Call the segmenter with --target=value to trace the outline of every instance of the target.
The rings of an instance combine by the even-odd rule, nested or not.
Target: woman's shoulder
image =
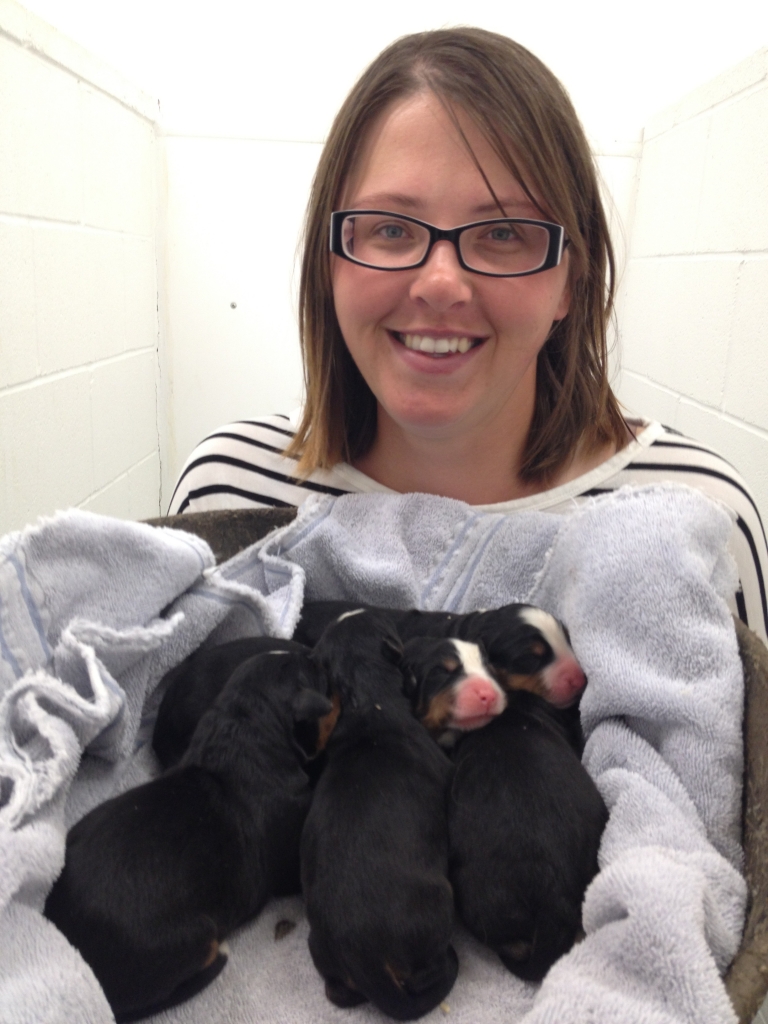
[[[215,430],[200,442],[191,453],[180,473],[168,510],[169,515],[225,509],[272,506],[283,507],[300,504],[313,490],[309,480],[303,481],[296,472],[296,460],[286,457],[284,451],[295,434],[289,416],[270,415],[227,424]],[[314,481],[315,487],[326,493],[344,493],[330,482],[323,484]]]
[[[729,506],[738,514],[743,514],[760,521],[758,507],[748,485],[737,469],[712,447],[660,423],[644,421],[635,429],[635,442],[628,447],[626,463],[604,481],[599,489],[612,490],[625,485],[637,486],[663,481],[674,481],[695,487]]]
[[[377,486],[347,464],[340,464],[328,470],[315,470],[307,478],[297,473],[297,459],[285,455],[285,450],[294,436],[294,417],[282,415],[268,415],[231,423],[216,429],[195,447],[181,471],[168,509],[168,515],[239,508],[299,506],[312,494],[340,495],[349,492],[369,490]]]
[[[626,486],[641,486],[663,481],[673,481],[696,488],[732,510],[735,521],[730,545],[737,562],[742,589],[735,595],[735,612],[764,639],[768,636],[768,547],[765,530],[757,503],[747,483],[737,469],[713,448],[660,423],[644,423],[636,433],[636,439],[631,446],[626,463],[589,493],[596,494]]]

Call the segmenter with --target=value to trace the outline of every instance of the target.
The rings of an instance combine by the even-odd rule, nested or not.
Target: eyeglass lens
[[[469,227],[461,233],[459,240],[461,255],[467,267],[478,271],[495,274],[512,274],[535,270],[545,262],[550,244],[550,235],[546,228],[535,225],[498,220],[492,223]],[[377,214],[353,214],[344,219],[342,229],[342,244],[345,252],[355,260],[375,268],[390,269],[405,268],[419,263],[426,253],[430,239],[429,231],[423,226],[392,216]]]

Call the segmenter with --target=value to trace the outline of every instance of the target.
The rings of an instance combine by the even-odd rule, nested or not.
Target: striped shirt
[[[564,514],[573,510],[576,502],[626,486],[640,486],[662,481],[675,481],[692,486],[729,507],[736,514],[730,545],[737,564],[741,585],[731,602],[731,609],[768,643],[768,544],[759,513],[750,491],[736,470],[711,449],[655,422],[629,421],[636,439],[598,467],[572,481],[536,495],[476,508],[489,511],[509,513],[522,510],[541,510]],[[296,475],[296,461],[282,454],[294,433],[290,417],[268,416],[234,423],[218,429],[196,447],[183,468],[170,504],[169,514],[265,506],[298,506],[314,492],[336,496],[348,493],[395,493],[344,462],[328,470],[317,470],[304,480]]]

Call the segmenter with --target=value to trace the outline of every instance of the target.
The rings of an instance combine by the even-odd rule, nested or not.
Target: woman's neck
[[[527,433],[519,431],[514,434],[499,430],[451,437],[431,437],[405,432],[385,416],[380,416],[376,438],[370,450],[354,462],[355,468],[398,493],[420,492],[458,499],[473,505],[493,504],[538,494],[571,481],[595,468],[615,454],[617,447],[613,442],[588,449],[581,445],[573,457],[546,482],[522,480],[519,474]]]

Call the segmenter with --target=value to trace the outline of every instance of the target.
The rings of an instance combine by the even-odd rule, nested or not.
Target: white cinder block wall
[[[155,104],[114,72],[11,0],[0,0],[0,533],[70,504],[137,519],[166,509],[176,473],[193,446],[210,428],[234,418],[289,410],[302,392],[292,293],[293,259],[322,127],[328,120],[356,71],[339,67],[339,79],[316,110],[304,92],[300,103],[277,105],[252,83],[205,105],[201,93],[186,105],[189,123],[179,113],[157,138]],[[740,468],[768,519],[768,59],[764,50],[648,124],[644,144],[604,126],[594,144],[609,191],[620,252],[626,238],[629,256],[618,303],[624,368],[618,387],[623,402],[716,446]],[[401,32],[431,25],[397,23],[380,28],[381,45]]]
[[[163,359],[163,381],[169,397],[163,442],[163,511],[167,508],[180,469],[193,448],[207,433],[229,421],[274,413],[288,413],[300,403],[303,387],[294,294],[298,281],[297,249],[306,200],[321,148],[321,143],[228,138],[204,138],[179,134],[164,136],[168,198],[163,291],[167,344]]]
[[[11,0],[0,0],[0,535],[57,509],[75,506],[133,519],[158,514],[160,468],[156,400],[158,331],[155,250],[156,102]]]
[[[742,473],[755,494],[764,523],[768,523],[768,49],[763,49],[655,118],[645,128],[628,262],[618,305],[622,370],[618,395],[629,408],[650,415],[719,450]]]

